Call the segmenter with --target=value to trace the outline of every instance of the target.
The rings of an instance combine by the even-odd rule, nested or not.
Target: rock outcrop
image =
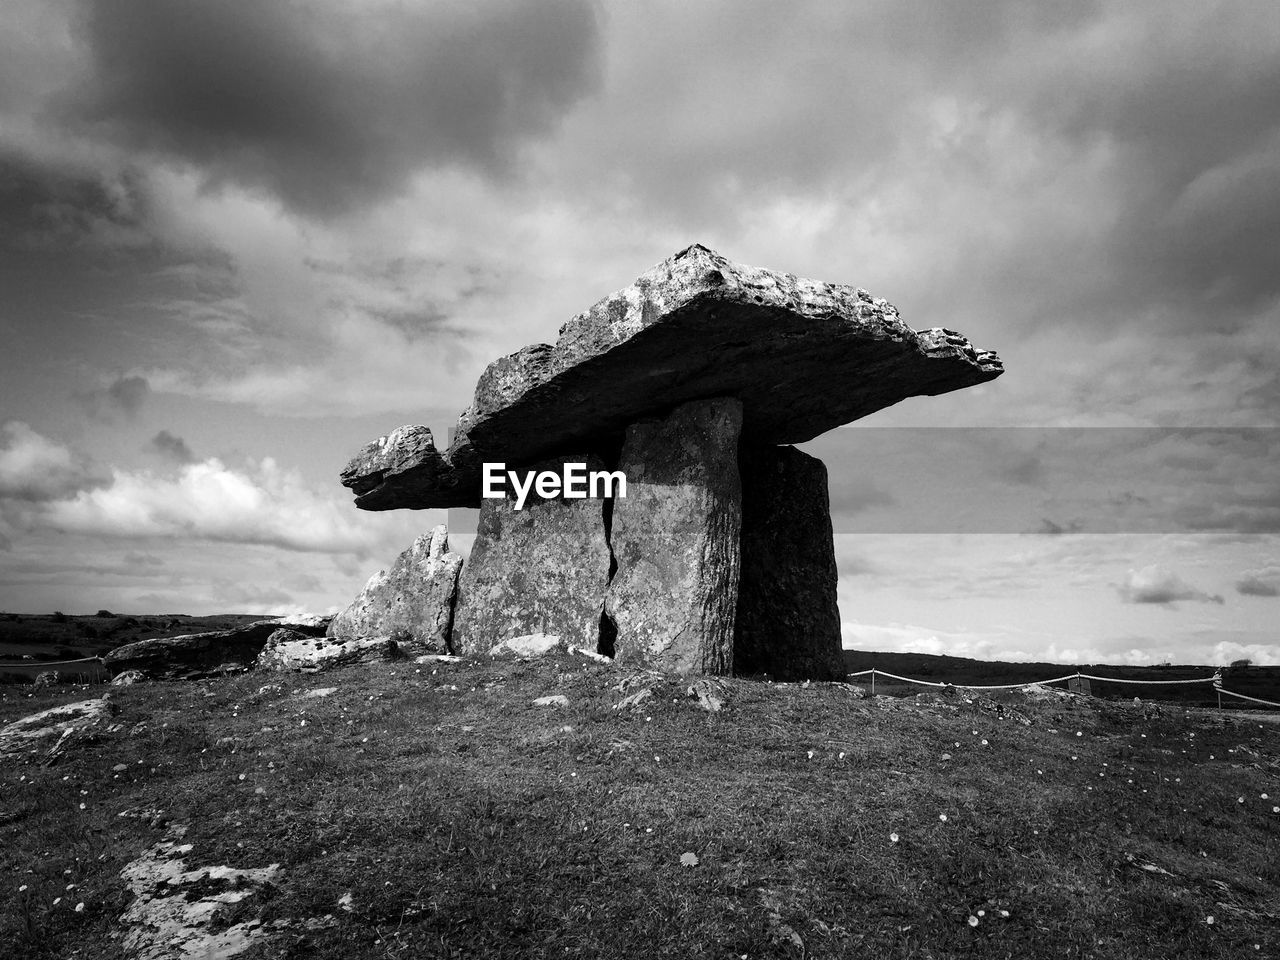
[[[66,738],[86,735],[103,728],[112,715],[113,709],[109,696],[59,705],[14,721],[0,728],[0,758],[47,750],[55,750]]]
[[[398,659],[403,655],[397,641],[389,637],[322,637],[308,636],[295,630],[279,629],[270,635],[255,662],[255,667],[259,670],[312,672],[353,663]]]
[[[597,650],[637,664],[684,672],[769,674],[782,679],[837,678],[843,673],[826,477],[823,465],[783,445],[801,442],[912,396],[937,395],[992,380],[1004,371],[999,357],[945,328],[912,331],[891,304],[862,290],[737,264],[694,244],[563,324],[555,344],[533,344],[488,365],[443,452],[426,426],[403,426],[363,448],[341,474],[360,508],[372,510],[481,506],[480,524],[472,555],[461,572],[449,650],[477,656],[527,634],[559,634],[569,649]],[[481,498],[485,464],[502,462],[507,470],[537,470],[567,463],[566,451],[589,452],[626,476],[627,493],[600,500],[534,500],[524,511],[507,499]]]
[[[194,679],[251,669],[270,636],[290,621],[288,617],[277,620],[264,620],[226,631],[216,631],[175,637],[147,639],[126,644],[111,651],[103,657],[104,667],[114,676],[127,671],[137,671],[150,680]],[[292,628],[309,635],[323,635],[325,627],[295,623]]]
[[[372,576],[359,596],[328,624],[327,635],[335,638],[394,637],[404,652],[411,655],[447,651],[454,613],[458,577],[462,566],[462,557],[449,551],[446,526],[441,525],[415,540],[411,547],[402,553],[388,570],[380,571]]]
[[[461,415],[448,451],[440,454],[427,427],[404,426],[364,448],[343,472],[342,482],[356,492],[356,505],[369,510],[480,505],[480,464],[486,460],[526,463],[560,450],[587,447],[622,436],[630,422],[665,413],[683,402],[719,396],[736,396],[743,404],[743,433],[755,444],[795,444],[912,396],[941,394],[996,378],[1004,369],[995,353],[977,350],[961,335],[942,327],[916,332],[901,321],[894,306],[859,289],[736,264],[698,244],[680,252],[564,324],[555,345],[535,344],[492,363],[478,381],[472,405]]]
[[[614,501],[611,542],[617,568],[605,599],[605,616],[612,626],[616,658],[620,663],[648,664],[665,671],[725,674],[732,672],[735,602],[737,597],[741,495],[737,458],[743,407],[736,399],[717,399],[683,404],[664,420],[639,422],[629,427],[618,466],[627,477],[627,496]]]
[[[532,634],[555,634],[566,644],[596,649],[604,594],[608,582],[610,558],[601,499],[542,498],[531,492],[522,509],[517,510],[515,495],[484,500],[470,557],[460,576],[451,647],[454,654],[481,656],[503,641]],[[585,463],[589,471],[603,470],[603,462],[591,455],[566,455],[532,464],[532,471],[561,471],[565,463]]]
[[[793,447],[743,447],[739,458],[742,486],[741,569],[737,599],[734,672],[740,675],[768,674],[776,680],[841,679],[845,674],[837,598],[837,575],[825,464]]]

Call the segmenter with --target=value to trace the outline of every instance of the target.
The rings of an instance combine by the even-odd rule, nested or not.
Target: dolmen
[[[992,380],[1004,371],[997,355],[944,328],[912,331],[891,304],[862,290],[738,264],[694,244],[563,324],[555,344],[534,344],[489,364],[443,451],[426,425],[402,426],[364,447],[340,474],[361,510],[479,507],[478,528],[470,556],[460,568],[440,530],[420,556],[434,556],[430,570],[406,557],[395,568],[445,582],[403,588],[435,603],[422,608],[418,642],[456,655],[477,656],[512,638],[541,634],[611,657],[621,665],[690,674],[768,675],[779,680],[840,678],[844,675],[833,537],[825,465],[792,446],[912,396],[941,394]],[[338,615],[329,633],[350,628],[351,616]],[[358,612],[369,617],[368,590]]]

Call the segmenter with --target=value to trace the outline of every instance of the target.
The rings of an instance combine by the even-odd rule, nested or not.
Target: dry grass
[[[1005,699],[1003,715],[989,699],[860,699],[842,685],[795,686],[729,681],[729,709],[705,714],[676,678],[661,679],[640,711],[618,712],[613,668],[554,659],[536,663],[368,666],[314,676],[244,676],[208,682],[141,685],[118,691],[122,731],[50,767],[10,764],[0,774],[0,917],[0,943],[15,943],[14,957],[117,957],[110,935],[128,900],[118,871],[175,823],[188,824],[189,865],[284,866],[280,884],[224,919],[335,917],[327,929],[289,928],[256,955],[310,957],[1116,957],[1137,958],[1277,956],[1280,730],[1237,713],[1226,719],[1169,707]],[[0,690],[0,722],[92,692]],[[569,708],[534,708],[534,697],[567,695]],[[338,686],[328,698],[304,698],[306,689]]]

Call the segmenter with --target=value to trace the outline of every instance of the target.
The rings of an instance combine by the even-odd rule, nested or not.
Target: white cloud
[[[365,553],[381,544],[392,524],[380,517],[369,523],[347,505],[312,492],[298,473],[281,467],[270,456],[241,470],[232,469],[216,458],[185,465],[174,475],[114,470],[109,486],[78,492],[74,497],[46,504],[39,523],[68,532],[123,538],[166,537],[276,546],[302,552]]]
[[[1193,586],[1172,571],[1158,564],[1153,564],[1137,569],[1130,569],[1118,588],[1124,602],[1139,604],[1154,604],[1172,606],[1179,601],[1189,601],[1207,603],[1224,604],[1222,595],[1208,593]]]
[[[0,447],[0,499],[36,502],[58,499],[104,482],[104,478],[85,460],[66,447],[39,434],[23,422],[11,421],[0,427],[3,443]]]

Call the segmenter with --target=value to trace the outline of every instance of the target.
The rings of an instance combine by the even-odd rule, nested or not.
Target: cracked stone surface
[[[220,913],[229,907],[256,894],[262,887],[276,879],[280,871],[279,863],[256,869],[238,869],[227,866],[202,867],[188,870],[182,857],[192,851],[192,845],[169,840],[156,843],[124,868],[120,875],[135,898],[119,920],[124,928],[122,947],[137,960],[190,960],[231,957],[246,951],[273,931],[259,920],[249,920],[215,930]]]
[[[726,674],[732,671],[735,610],[738,590],[741,489],[738,467],[738,441],[743,407],[735,398],[724,398],[684,404],[663,420],[639,422],[628,428],[619,466],[628,477],[627,496],[614,501],[611,541],[617,569],[606,594],[605,613],[616,628],[615,657],[620,664],[636,663],[678,673]]]
[[[454,612],[458,579],[463,563],[462,556],[449,552],[447,528],[440,524],[429,533],[418,537],[410,547],[400,554],[389,569],[379,571],[370,578],[359,596],[329,623],[327,633],[333,638],[392,637],[410,655],[447,652]]]
[[[534,634],[555,635],[564,643],[595,651],[598,642],[601,610],[610,568],[610,552],[605,530],[602,499],[542,499],[531,491],[523,509],[515,510],[515,494],[510,492],[505,499],[486,499],[480,513],[476,537],[460,577],[451,646],[453,654],[481,657],[503,642]],[[589,472],[604,469],[597,457],[568,455],[535,463],[531,469],[561,472],[565,462],[585,463]]]
[[[618,442],[630,422],[665,413],[683,402],[730,395],[742,402],[742,435],[755,445],[796,444],[912,396],[937,395],[992,380],[1004,371],[996,353],[976,349],[963,335],[941,327],[914,332],[891,304],[860,289],[737,264],[700,245],[692,245],[562,325],[556,344],[534,344],[493,362],[480,377],[472,403],[459,418],[448,451],[440,452],[428,427],[404,426],[362,448],[342,473],[342,483],[353,490],[358,508],[373,510],[480,505],[480,463],[494,459],[521,466],[556,452]]]

